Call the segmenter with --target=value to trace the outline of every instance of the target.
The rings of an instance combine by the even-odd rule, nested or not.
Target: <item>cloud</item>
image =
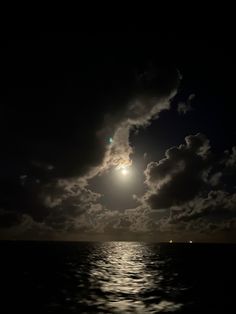
[[[157,162],[150,162],[147,166],[145,173],[147,190],[143,196],[135,199],[140,203],[150,209],[146,211],[147,216],[143,222],[148,221],[149,231],[153,234],[171,234],[177,239],[181,239],[180,234],[184,237],[189,237],[191,234],[200,241],[204,240],[204,236],[209,235],[209,240],[219,241],[225,238],[228,242],[235,232],[236,210],[236,195],[235,190],[232,190],[232,184],[228,184],[228,177],[232,175],[232,167],[234,167],[234,147],[231,153],[226,153],[226,157],[222,158],[213,154],[209,141],[203,134],[198,134],[185,137],[185,144],[173,147],[167,150],[164,158]]]
[[[148,188],[147,193],[143,196],[143,201],[155,209],[163,208],[167,208],[174,205],[178,205],[194,198],[201,190],[206,183],[207,177],[210,170],[210,163],[211,157],[209,141],[203,134],[197,133],[199,134],[187,136],[185,139],[185,144],[168,149],[165,154],[165,158],[157,162],[152,162],[148,164],[145,172],[146,180],[145,182]]]
[[[172,221],[189,221],[194,219],[207,217],[211,221],[215,222],[230,219],[236,216],[236,193],[231,193],[221,190],[214,190],[216,191],[211,191],[205,196],[197,197],[191,201],[185,204],[180,207],[172,207],[171,212],[171,217]]]
[[[65,210],[67,214],[73,216],[78,214],[88,209],[97,202],[101,198],[101,194],[92,191],[86,187],[86,183],[82,180],[78,179],[60,179],[57,181],[52,183],[45,186],[41,194],[41,198],[45,206],[50,208],[55,209],[54,212],[58,212],[58,210]]]
[[[50,164],[47,164],[42,162],[36,161],[32,161],[32,165],[36,167],[40,168],[46,171],[52,171],[54,168],[54,166]]]
[[[56,239],[57,234],[55,230],[44,222],[38,222],[33,219],[30,215],[24,214],[20,214],[16,212],[9,212],[5,211],[4,216],[2,213],[1,215],[3,219],[9,219],[9,215],[14,218],[10,225],[5,223],[1,224],[0,229],[1,235],[1,239],[8,239],[6,240],[13,239],[11,240],[20,239],[24,240],[27,239]]]
[[[156,119],[162,111],[170,109],[171,100],[176,95],[180,78],[177,71],[172,72],[170,76],[163,78],[163,82],[161,82],[161,74],[152,69],[151,71],[150,78],[146,78],[149,72],[138,81],[136,89],[130,93],[130,97],[126,99],[126,102],[122,104],[120,102],[118,109],[113,108],[113,112],[107,112],[105,115],[103,127],[95,132],[100,142],[104,142],[104,138],[106,140],[106,144],[104,148],[103,160],[96,167],[92,167],[83,177],[89,179],[115,166],[126,165],[130,165],[132,161],[131,161],[130,157],[133,152],[133,148],[130,146],[129,139],[130,131],[135,128],[144,127],[150,124],[152,119]],[[112,138],[112,142],[108,143],[108,138]]]
[[[187,100],[185,101],[187,102],[180,102],[178,105],[177,110],[179,114],[186,114],[188,112],[193,110],[192,105],[192,103],[193,99],[197,96],[194,94],[190,94]]]
[[[97,171],[99,173],[108,169],[113,166],[126,165],[130,165],[131,163],[130,157],[133,152],[133,150],[129,143],[129,139],[130,131],[134,128],[147,126],[150,123],[151,119],[157,118],[160,112],[164,110],[168,110],[170,107],[170,103],[172,98],[175,94],[176,90],[174,90],[165,98],[154,97],[150,99],[146,98],[132,101],[128,106],[124,114],[123,120],[121,120],[115,129],[112,136],[113,140],[111,144],[107,148],[104,159],[100,167]]]
[[[78,161],[80,168],[80,176],[75,173],[73,177],[69,178],[62,178],[54,179],[43,186],[41,194],[41,199],[44,205],[48,208],[55,209],[64,208],[68,214],[64,216],[67,220],[69,212],[74,221],[75,214],[81,216],[84,211],[89,211],[94,204],[98,204],[98,199],[102,196],[88,188],[88,183],[90,179],[107,171],[111,168],[132,164],[131,156],[134,151],[129,142],[130,131],[134,128],[144,127],[150,124],[152,119],[156,119],[161,112],[170,108],[171,100],[176,94],[180,78],[178,72],[175,70],[164,76],[152,68],[150,77],[147,77],[149,72],[148,70],[145,75],[137,80],[136,86],[131,89],[126,97],[120,99],[120,95],[113,95],[114,99],[110,99],[111,103],[111,108],[104,112],[103,122],[96,125],[96,128],[91,128],[89,134],[93,135],[95,139],[94,143],[94,151],[88,151],[85,153],[89,156],[95,152],[96,163],[92,163],[88,160],[85,167]],[[96,158],[96,152],[99,148],[99,158]],[[59,167],[55,165],[55,172]],[[112,137],[112,141],[108,140]],[[86,149],[86,145],[82,150]],[[108,215],[108,210],[105,214]]]
[[[209,183],[213,186],[216,186],[220,184],[220,180],[221,180],[223,174],[221,173],[223,172],[217,172],[213,174],[212,175],[209,179]]]
[[[217,188],[224,185],[224,169],[226,162],[222,166],[222,159],[217,157],[212,153],[209,140],[205,135],[199,133],[195,135],[190,135],[185,138],[185,143],[171,148],[167,150],[163,159],[158,162],[150,162],[145,171],[147,191],[143,196],[139,197],[135,196],[136,201],[141,204],[134,208],[117,211],[111,211],[98,204],[92,209],[85,212],[81,218],[77,217],[80,222],[80,227],[84,224],[88,230],[108,234],[113,234],[120,230],[128,235],[132,235],[142,234],[148,236],[150,239],[156,236],[163,240],[163,234],[170,236],[174,234],[177,239],[181,239],[180,233],[188,238],[193,233],[195,238],[200,240],[204,239],[204,235],[211,235],[213,240],[218,240],[217,235],[228,233],[228,238],[235,228],[236,210],[236,193]],[[89,217],[89,212],[93,213],[93,217]]]
[[[226,156],[227,156],[224,161],[226,167],[235,167],[236,165],[236,146],[234,146],[233,148],[232,146],[232,150],[231,154],[229,151],[226,151]]]

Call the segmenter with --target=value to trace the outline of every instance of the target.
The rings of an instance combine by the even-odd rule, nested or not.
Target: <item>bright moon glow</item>
[[[128,171],[126,168],[123,168],[121,171],[122,175],[126,176],[126,174],[127,176],[129,172]]]
[[[132,172],[132,168],[129,166],[125,165],[121,165],[117,167],[116,168],[116,172],[118,176],[118,178],[120,178],[123,182],[123,180],[127,181],[128,180],[129,182],[132,176],[133,176]]]

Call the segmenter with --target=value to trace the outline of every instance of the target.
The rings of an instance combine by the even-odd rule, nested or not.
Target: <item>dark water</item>
[[[1,242],[0,247],[1,253],[0,272],[1,298],[0,313],[161,313],[236,313],[236,275],[235,271],[236,263],[236,245],[179,244],[150,244],[134,242],[80,243],[65,243]]]

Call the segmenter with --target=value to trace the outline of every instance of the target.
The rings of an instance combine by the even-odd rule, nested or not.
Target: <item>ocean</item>
[[[1,287],[0,308],[0,314],[11,313],[135,313],[220,313],[225,314],[236,313],[236,246],[229,244],[174,244],[160,244],[136,242],[105,242],[101,243],[77,242],[0,242],[0,283]]]

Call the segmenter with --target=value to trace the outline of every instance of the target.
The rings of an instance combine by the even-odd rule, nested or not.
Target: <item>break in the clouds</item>
[[[163,111],[170,109],[171,101],[176,94],[180,79],[179,73],[174,69],[166,71],[152,68],[137,77],[129,87],[117,84],[113,93],[104,100],[93,98],[85,100],[93,107],[94,100],[101,109],[96,111],[96,115],[88,108],[83,111],[83,117],[87,122],[80,125],[81,118],[73,114],[70,107],[65,108],[64,120],[69,116],[72,124],[65,128],[58,120],[53,121],[46,138],[41,134],[42,140],[32,143],[29,162],[29,166],[19,175],[20,187],[17,187],[20,196],[24,192],[24,202],[19,202],[20,207],[17,213],[18,223],[14,233],[25,234],[23,229],[27,225],[28,234],[31,230],[29,225],[39,226],[41,235],[44,229],[46,234],[52,230],[64,234],[76,232],[83,233],[110,232],[121,229],[126,230],[136,230],[138,225],[141,226],[143,214],[136,221],[135,226],[129,214],[112,210],[103,206],[101,200],[101,195],[87,186],[90,179],[107,171],[113,167],[118,167],[132,164],[133,147],[129,143],[130,131],[135,128],[146,127]],[[6,205],[5,212],[11,214],[18,199],[10,205]],[[33,224],[25,223],[25,217],[31,217]],[[32,130],[37,133],[37,123]],[[133,216],[137,218],[136,208],[133,212]],[[60,135],[60,128],[67,133]],[[26,139],[30,140],[31,134],[27,134]],[[63,118],[59,111],[56,116]],[[60,137],[56,138],[59,131]],[[76,128],[77,122],[80,128]]]
[[[152,72],[147,72],[136,83],[138,87],[138,91],[130,93],[130,97],[126,99],[126,103],[117,103],[115,109],[113,106],[113,112],[104,112],[104,118],[103,125],[97,130],[93,131],[98,143],[94,147],[95,152],[99,146],[100,154],[96,166],[88,161],[86,167],[82,168],[87,170],[79,176],[75,176],[66,180],[59,179],[47,184],[49,194],[43,193],[43,202],[48,207],[55,207],[66,201],[73,199],[75,193],[79,201],[78,195],[85,195],[84,198],[89,203],[91,199],[87,198],[84,187],[88,184],[88,180],[114,167],[128,166],[132,164],[131,156],[134,151],[129,142],[130,131],[134,128],[145,127],[150,124],[151,120],[157,118],[161,111],[170,109],[171,100],[176,94],[180,78],[178,71],[174,70],[170,72],[169,76],[165,77],[165,82],[161,82],[160,72],[152,70]],[[115,95],[114,100],[110,100],[115,102]]]
[[[84,178],[91,178],[112,167],[118,167],[131,165],[132,161],[130,157],[133,153],[133,149],[129,142],[130,131],[135,128],[145,127],[150,123],[152,119],[156,119],[162,110],[169,110],[172,98],[175,96],[179,84],[180,78],[179,74],[177,70],[170,71],[169,75],[163,78],[158,70],[151,69],[138,78],[136,84],[135,82],[136,87],[124,101],[124,103],[118,103],[116,110],[113,106],[113,112],[105,112],[104,117],[103,126],[98,130],[95,133],[100,143],[104,143],[103,157],[101,162],[96,167],[92,167],[84,174]],[[115,100],[111,100],[111,102],[116,102]]]
[[[159,113],[165,110],[170,109],[170,103],[172,98],[176,92],[176,88],[175,88],[166,96],[162,95],[154,97],[146,97],[138,99],[131,100],[123,114],[122,118],[117,124],[112,133],[112,143],[107,145],[102,164],[98,166],[93,175],[99,173],[108,169],[115,166],[126,166],[132,163],[130,157],[133,152],[133,150],[129,142],[129,138],[130,132],[133,128],[144,127],[150,123],[151,119],[158,118]],[[106,134],[106,128],[111,129],[111,127],[105,126],[104,130],[99,131],[102,135]],[[110,122],[109,120],[108,125],[112,124],[112,116]]]

